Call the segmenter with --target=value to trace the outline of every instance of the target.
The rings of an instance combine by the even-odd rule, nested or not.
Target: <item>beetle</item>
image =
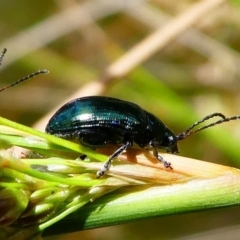
[[[46,126],[46,132],[61,138],[70,139],[76,139],[84,146],[94,149],[112,144],[117,144],[121,146],[111,155],[101,170],[97,172],[97,177],[103,176],[109,169],[113,160],[119,156],[124,151],[135,143],[142,148],[151,148],[155,157],[167,168],[172,169],[171,163],[164,160],[158,152],[158,149],[164,149],[168,152],[173,153],[178,153],[178,147],[177,142],[197,132],[209,127],[231,120],[240,119],[239,115],[227,119],[222,113],[213,113],[198,121],[191,125],[185,132],[176,135],[157,117],[134,103],[114,98],[101,96],[91,96],[74,99],[62,106],[51,118]],[[191,130],[201,123],[213,117],[220,117],[221,119],[215,122],[193,131]]]
[[[68,139],[76,138],[83,145],[87,147],[94,148],[102,147],[111,144],[116,144],[121,145],[109,158],[101,170],[97,172],[97,177],[103,176],[109,169],[113,160],[134,143],[138,144],[142,148],[151,148],[154,156],[168,168],[172,169],[171,163],[164,160],[158,152],[158,149],[164,149],[168,152],[173,153],[178,153],[178,141],[182,140],[197,132],[224,122],[240,119],[238,115],[227,118],[222,113],[213,113],[194,123],[186,130],[180,134],[176,135],[157,117],[134,103],[114,98],[99,96],[89,96],[75,99],[63,105],[50,119],[45,129],[47,133],[63,138]],[[7,86],[0,89],[0,92],[38,75],[48,73],[48,70],[39,70]],[[193,130],[196,126],[213,117],[220,117],[221,119],[197,129]],[[4,48],[0,56],[0,66],[7,50]]]

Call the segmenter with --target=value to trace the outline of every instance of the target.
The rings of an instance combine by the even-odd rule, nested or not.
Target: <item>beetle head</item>
[[[165,133],[161,141],[154,142],[154,145],[158,148],[160,148],[164,149],[168,152],[172,153],[176,153],[180,152],[178,150],[177,139],[173,132],[171,132],[167,127],[165,130]]]

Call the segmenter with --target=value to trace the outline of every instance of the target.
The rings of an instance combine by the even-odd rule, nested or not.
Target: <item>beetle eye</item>
[[[174,141],[174,140],[173,136],[169,136],[168,138],[169,140],[169,144],[173,143]]]
[[[176,144],[176,141],[173,136],[169,136],[168,138],[169,142],[169,146],[172,146]]]

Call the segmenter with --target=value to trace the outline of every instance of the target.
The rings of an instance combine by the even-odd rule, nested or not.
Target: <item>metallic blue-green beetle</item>
[[[159,119],[152,114],[144,110],[136,104],[129,102],[113,98],[96,96],[79,98],[71,101],[62,106],[52,117],[49,121],[46,127],[46,132],[63,138],[70,139],[77,138],[82,145],[92,148],[102,147],[111,144],[117,144],[121,145],[109,158],[102,170],[98,171],[97,176],[100,177],[109,169],[112,161],[117,157],[126,149],[136,143],[142,148],[152,148],[154,156],[163,163],[166,168],[171,168],[171,163],[164,160],[158,153],[157,149],[160,148],[172,153],[177,153],[178,149],[177,142],[193,134],[209,127],[229,121],[240,119],[240,115],[227,118],[222,113],[213,113],[198,121],[193,124],[185,131],[176,135]],[[48,73],[48,70],[39,70],[7,86],[0,89],[0,92],[3,91],[40,74]],[[193,131],[193,128],[203,122],[216,116],[223,118]],[[5,47],[0,55],[0,66],[7,50]]]
[[[177,141],[181,140],[194,133],[210,126],[213,126],[211,124],[195,131],[191,131],[191,129],[200,123],[210,118],[217,116],[221,117],[221,121],[226,120],[225,116],[219,113],[214,113],[195,123],[183,133],[176,135],[159,119],[152,114],[146,111],[134,103],[108,97],[98,96],[91,96],[89,97],[83,97],[71,101],[62,106],[53,116],[49,121],[46,127],[46,132],[65,139],[77,139],[83,145],[92,148],[96,148],[106,146],[110,144],[117,144],[121,146],[109,157],[102,170],[98,171],[97,176],[100,177],[109,169],[112,161],[119,156],[122,152],[135,143],[139,145],[142,148],[151,148],[155,157],[164,164],[165,168],[171,168],[171,163],[164,160],[158,153],[158,149],[164,149],[168,152],[174,153],[178,153]]]

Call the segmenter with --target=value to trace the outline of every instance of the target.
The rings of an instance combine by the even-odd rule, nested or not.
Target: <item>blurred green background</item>
[[[112,1],[108,0],[89,1],[50,0],[34,1],[24,0],[20,1],[0,1],[0,49],[6,47],[8,51],[2,63],[0,88],[39,69],[48,69],[50,74],[40,76],[23,84],[1,93],[0,108],[1,116],[29,126],[33,125],[48,112],[71,96],[75,91],[95,80],[100,81],[102,89],[91,89],[83,95],[99,94],[128,100],[136,103],[156,115],[166,123],[176,134],[183,131],[195,121],[213,112],[221,112],[228,116],[240,114],[239,106],[240,76],[240,5],[234,1],[224,4],[207,14],[193,27],[173,41],[169,42],[166,47],[152,55],[132,72],[125,71],[125,76],[118,79],[101,77],[109,66],[152,33],[160,26],[168,23],[169,19],[178,15],[192,6],[196,2],[184,0],[179,2],[158,0],[148,1]],[[51,237],[49,239],[157,239],[215,239],[238,239],[239,207],[173,216],[169,216],[117,226]],[[240,147],[239,149],[240,121],[235,121],[195,135],[179,144],[183,156],[239,167]]]

